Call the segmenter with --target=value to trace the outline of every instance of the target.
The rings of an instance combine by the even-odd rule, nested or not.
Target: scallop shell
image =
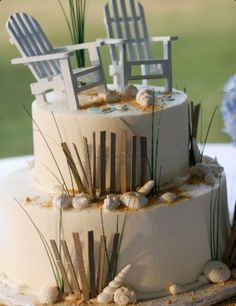
[[[108,286],[104,288],[102,292],[98,295],[97,300],[98,303],[104,303],[102,304],[110,303],[113,299],[114,294],[118,288],[122,285],[125,278],[131,266],[130,264],[129,264],[122,269],[114,279],[114,280],[110,282]]]
[[[203,269],[203,273],[207,278],[209,280],[213,283],[221,283],[225,282],[230,279],[231,275],[231,272],[227,265],[220,261],[215,260],[207,262]]]
[[[125,87],[123,92],[125,96],[126,95],[128,97],[130,97],[135,98],[138,92],[138,91],[137,87],[131,84],[130,84]]]
[[[38,299],[40,303],[45,304],[52,304],[56,302],[58,298],[59,294],[57,287],[53,286],[46,286],[48,287],[43,287],[39,292]]]
[[[58,209],[65,209],[71,206],[71,199],[67,194],[62,192],[62,193],[54,195],[52,201],[53,206]]]
[[[177,195],[175,193],[169,192],[165,192],[167,193],[162,194],[159,199],[159,200],[163,201],[167,203],[172,203],[177,199]]]
[[[138,191],[138,192],[144,194],[144,195],[148,195],[151,191],[153,188],[155,184],[155,181],[153,180],[148,181],[143,187],[141,187]]]
[[[122,286],[115,291],[114,295],[114,299],[115,303],[121,306],[123,306],[134,303],[137,301],[137,295],[135,291],[135,290],[132,289],[127,287]]]
[[[131,209],[136,209],[140,208],[144,206],[148,203],[148,199],[142,194],[138,192],[127,192],[122,195],[121,194],[120,200],[122,204]]]
[[[205,177],[204,179],[205,183],[212,186],[216,184],[217,183],[217,179],[215,177],[212,173],[208,173]]]
[[[90,196],[87,194],[83,192],[82,193],[76,194],[74,198],[72,200],[72,206],[76,209],[81,210],[88,207],[91,200],[90,201]]]
[[[197,163],[192,167],[190,169],[190,173],[199,177],[204,178],[207,174],[211,172],[211,171],[208,165],[204,163]]]
[[[152,90],[144,89],[146,90],[142,90],[137,93],[136,97],[136,101],[143,106],[149,106],[153,104],[154,103],[153,92]]]
[[[120,204],[120,201],[118,196],[113,194],[108,194],[105,200],[104,201],[103,208],[109,210],[113,210],[117,208]]]

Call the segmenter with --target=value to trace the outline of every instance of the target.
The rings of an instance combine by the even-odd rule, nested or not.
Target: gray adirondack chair
[[[132,0],[109,0],[104,9],[104,19],[108,37],[107,43],[110,47],[110,52],[112,61],[112,65],[110,67],[110,74],[113,78],[114,82],[122,89],[126,86],[129,80],[141,80],[144,85],[148,85],[148,80],[153,79],[165,79],[165,91],[172,91],[172,75],[171,52],[171,41],[177,39],[177,37],[165,36],[149,37],[144,12],[142,5],[138,1]],[[163,47],[163,56],[158,59],[153,59],[151,48],[151,42],[155,42],[162,43]],[[132,66],[141,66],[141,74],[132,75]],[[125,39],[122,41],[114,40],[114,39]]]
[[[106,92],[106,85],[99,50],[100,43],[96,42],[87,43],[57,48],[53,48],[39,24],[34,18],[24,13],[16,13],[8,19],[6,26],[8,32],[10,36],[10,42],[15,45],[23,57],[12,60],[12,64],[24,64],[28,65],[37,82],[31,84],[31,90],[33,94],[39,102],[46,102],[46,91],[53,90],[65,93],[70,110],[75,110],[79,108],[79,102],[78,93],[85,90],[96,87],[99,92]],[[88,50],[91,66],[72,70],[71,58],[74,51],[82,49]],[[84,78],[92,80],[90,83],[83,84]]]

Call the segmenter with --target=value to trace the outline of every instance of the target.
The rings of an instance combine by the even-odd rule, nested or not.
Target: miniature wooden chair
[[[95,42],[81,44],[70,46],[66,46],[62,48],[53,48],[37,21],[32,17],[24,13],[17,13],[9,17],[6,26],[7,30],[10,36],[10,40],[17,48],[21,54],[22,58],[12,60],[12,64],[24,64],[28,65],[37,82],[31,84],[31,90],[33,94],[39,102],[46,102],[46,91],[53,90],[65,93],[70,110],[75,110],[79,108],[79,101],[77,93],[92,88],[96,87],[98,91],[105,92],[106,88],[103,70],[99,50],[99,43]],[[91,63],[91,67],[81,68],[72,70],[71,57],[74,51],[83,49],[88,51]],[[92,80],[88,83],[84,83],[84,78]]]
[[[117,53],[117,42],[111,41],[110,47],[110,51],[112,62],[110,69],[110,75],[112,75],[115,83],[122,88],[127,85],[129,80],[142,80],[143,85],[147,85],[147,80],[152,79],[165,79],[165,91],[172,91],[172,75],[171,52],[171,41],[177,39],[177,37],[163,36],[165,37],[149,37],[143,8],[139,2],[134,0],[109,0],[104,9],[105,23],[107,34],[110,39],[125,39],[125,43],[120,43],[124,51]],[[153,60],[150,42],[159,42],[163,44],[163,58]],[[141,64],[141,75],[132,75],[132,66],[137,66]]]

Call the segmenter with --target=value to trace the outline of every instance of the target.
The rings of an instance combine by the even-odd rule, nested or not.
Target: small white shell
[[[136,291],[130,288],[124,287],[122,286],[115,291],[114,295],[114,299],[115,303],[121,306],[123,306],[134,303],[137,301],[137,296]]]
[[[127,192],[122,195],[121,194],[120,200],[122,204],[131,209],[136,209],[140,208],[144,206],[148,203],[148,199],[142,194],[138,192]]]
[[[209,280],[213,283],[221,283],[225,282],[230,279],[231,275],[231,272],[227,265],[220,261],[214,260],[212,261],[207,262],[203,269],[203,272],[204,274],[207,278]]]
[[[199,177],[204,178],[207,174],[211,172],[211,170],[210,170],[208,165],[204,163],[197,163],[192,167],[190,169],[190,173]]]
[[[61,194],[57,194],[53,196],[52,203],[55,208],[60,209],[65,209],[71,206],[71,198],[65,193],[59,193]]]
[[[139,91],[136,96],[136,101],[143,106],[149,106],[153,104],[154,102],[153,91],[151,90],[146,89]]]
[[[123,91],[124,95],[126,95],[128,97],[130,97],[135,98],[138,92],[138,91],[137,87],[131,84],[127,85],[124,89],[124,93]]]
[[[216,184],[217,183],[217,179],[215,177],[212,173],[208,173],[205,177],[204,179],[205,183],[212,186]]]
[[[155,181],[153,180],[148,181],[143,187],[141,187],[138,191],[138,192],[144,194],[144,195],[148,195],[151,191],[153,188],[155,184]]]
[[[53,286],[48,286],[43,288],[39,291],[38,300],[39,302],[43,304],[51,304],[55,303],[58,298],[59,294],[57,287]]]
[[[114,294],[117,289],[122,285],[125,278],[131,266],[130,264],[129,264],[122,269],[114,279],[114,280],[110,282],[108,286],[104,288],[102,292],[98,295],[97,300],[98,303],[104,303],[102,304],[110,303],[113,299]]]
[[[88,207],[90,202],[90,198],[89,195],[83,192],[82,193],[76,194],[74,198],[72,200],[72,206],[76,209],[81,210]]]
[[[159,199],[159,200],[163,201],[167,203],[172,203],[177,199],[177,195],[175,193],[169,192],[165,192],[167,193],[162,194]]]
[[[120,206],[120,201],[118,196],[113,194],[108,194],[105,200],[104,201],[103,208],[109,210],[113,210]]]

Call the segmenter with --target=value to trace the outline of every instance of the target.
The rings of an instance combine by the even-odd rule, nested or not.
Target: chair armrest
[[[74,53],[70,52],[66,51],[67,52],[55,53],[48,54],[42,55],[34,56],[18,58],[11,60],[11,63],[14,64],[30,64],[35,62],[39,62],[53,60],[59,60],[67,58],[68,58]]]
[[[152,36],[151,38],[150,36],[150,41],[153,42],[168,42],[177,40],[179,38],[176,36]]]
[[[123,45],[125,44],[127,40],[125,39],[114,39],[107,38],[103,39],[97,39],[97,41],[98,41],[100,45]]]
[[[62,48],[58,48],[58,50],[60,50],[73,51],[71,52],[78,50],[83,50],[87,49],[100,47],[100,45],[98,41],[93,41],[95,42],[88,42],[79,44],[64,46]],[[54,49],[57,50],[57,48]]]

